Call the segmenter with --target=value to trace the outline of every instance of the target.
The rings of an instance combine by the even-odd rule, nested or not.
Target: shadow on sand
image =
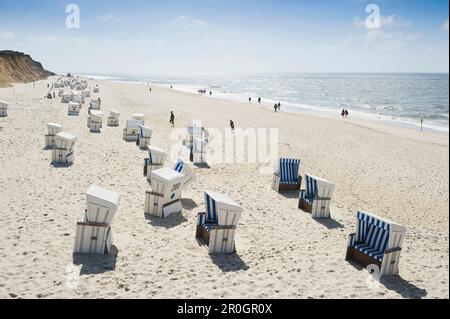
[[[380,283],[384,285],[387,289],[392,290],[400,294],[403,298],[414,299],[419,299],[423,298],[427,296],[427,291],[424,289],[418,287],[406,280],[399,276],[388,276],[381,279]]]
[[[82,266],[80,273],[80,275],[85,275],[100,274],[116,270],[115,269],[116,263],[118,255],[118,250],[116,246],[112,245],[111,250],[109,255],[101,255],[79,254],[73,254],[73,264],[78,266]]]
[[[195,201],[194,201],[191,199],[184,198],[180,201],[182,201],[182,205],[183,209],[190,211],[195,210],[193,209],[198,208],[198,206]]]
[[[340,229],[345,228],[344,225],[337,221],[333,219],[316,219],[316,221],[329,229]]]
[[[214,254],[210,255],[213,262],[224,273],[229,272],[245,271],[249,269],[249,268],[245,262],[240,257],[237,253],[233,253],[235,254]]]
[[[155,227],[160,227],[167,228],[167,229],[175,227],[185,222],[187,222],[187,219],[181,214],[183,213],[178,213],[174,214],[169,215],[169,217],[165,218],[161,218],[147,214],[144,214],[146,220],[148,220],[150,225],[154,226]]]
[[[194,166],[200,169],[210,169],[211,167],[206,163],[194,163]]]

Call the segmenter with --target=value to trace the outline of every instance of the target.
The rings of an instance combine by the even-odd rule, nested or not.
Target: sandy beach
[[[448,135],[390,126],[354,119],[328,118],[274,111],[256,104],[230,102],[153,86],[151,94],[145,85],[90,80],[90,85],[99,84],[102,109],[106,116],[111,108],[120,112],[120,127],[107,127],[105,118],[101,134],[92,134],[86,126],[87,103],[78,117],[67,117],[67,105],[57,100],[42,99],[52,78],[35,84],[18,84],[11,88],[0,89],[0,99],[10,102],[7,118],[0,118],[0,244],[0,298],[449,298],[449,156]],[[224,130],[232,118],[237,128],[279,128],[279,155],[302,159],[301,172],[314,174],[335,182],[336,189],[331,208],[332,220],[319,222],[297,208],[298,197],[280,195],[271,189],[271,176],[258,171],[267,164],[217,164],[207,168],[195,168],[198,180],[183,192],[184,211],[165,220],[144,217],[144,193],[149,187],[142,173],[143,160],[148,154],[122,139],[123,123],[134,113],[145,113],[146,122],[154,131],[151,144],[169,150],[171,146],[169,116],[171,109],[176,113],[176,128],[184,128],[195,119],[201,120],[204,126]],[[359,208],[402,223],[407,229],[400,265],[400,277],[387,279],[378,286],[370,285],[368,273],[345,261],[348,234],[355,231],[356,213]],[[76,225],[84,214],[86,190],[92,183],[120,193],[122,200],[113,226],[115,251],[109,256],[72,256]],[[236,233],[236,256],[210,256],[195,240],[196,213],[204,210],[203,192],[207,189],[225,192],[245,209]],[[74,166],[61,168],[50,166],[51,152],[43,149],[48,122],[63,124],[63,130],[77,135]],[[67,283],[76,272],[80,274],[78,286],[74,287]]]

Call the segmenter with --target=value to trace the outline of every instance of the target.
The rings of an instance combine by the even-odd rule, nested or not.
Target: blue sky
[[[59,72],[112,73],[177,73],[182,74],[201,73],[292,72],[449,72],[448,1],[436,0],[371,0],[317,0],[313,1],[269,0],[194,0],[190,1],[160,0],[97,1],[29,0],[14,1],[0,0],[0,49],[12,49],[28,53],[41,62],[49,69]],[[77,4],[81,11],[80,29],[67,29],[64,23],[68,14],[64,11],[69,3]],[[368,14],[365,10],[369,3],[378,4],[381,14],[381,25],[379,29],[368,29],[364,22]]]

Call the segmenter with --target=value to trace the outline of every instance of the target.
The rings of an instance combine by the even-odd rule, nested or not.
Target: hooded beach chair
[[[112,230],[111,225],[117,212],[121,197],[119,193],[110,191],[93,184],[87,191],[86,196],[87,207],[85,211],[83,222],[78,222],[77,227],[75,241],[74,253],[95,254],[109,254],[112,243]]]
[[[83,96],[86,98],[91,96],[90,90],[85,88],[82,92]]]
[[[69,103],[71,100],[71,93],[67,92],[64,92],[61,97],[61,103]]]
[[[145,175],[150,183],[150,172],[157,170],[162,168],[165,162],[168,155],[162,148],[160,148],[152,146],[148,146],[147,149],[149,154],[148,158],[144,159],[144,177]]]
[[[151,190],[146,192],[145,203],[145,213],[154,216],[161,218],[167,218],[170,214],[182,212],[181,196],[182,188],[183,190],[182,184],[184,180],[184,175],[170,168],[163,168],[149,173],[149,176],[151,180]]]
[[[330,204],[333,194],[335,188],[334,184],[326,180],[317,177],[312,175],[305,174],[305,181],[306,183],[305,190],[300,190],[299,197],[299,208],[307,212],[311,213],[313,218],[318,219],[325,219],[330,218]]]
[[[62,97],[64,93],[64,89],[59,89],[58,92],[58,97]]]
[[[68,109],[68,115],[71,116],[78,116],[81,108],[80,103],[76,102],[69,102]]]
[[[92,99],[90,102],[90,110],[100,110],[101,108],[101,102],[97,99]]]
[[[204,242],[208,247],[209,254],[222,253],[231,254],[235,252],[235,231],[242,213],[242,208],[238,205],[225,194],[205,191],[205,198],[206,212],[198,213],[197,224],[196,237]]]
[[[300,160],[294,159],[280,158],[275,166],[272,183],[272,189],[278,192],[291,191],[295,191],[299,190],[301,185],[300,166]]]
[[[136,142],[137,147],[138,146],[142,149],[147,149],[147,148],[150,144],[150,142],[153,132],[149,127],[142,125],[140,125],[139,128],[139,132],[138,138]]]
[[[74,145],[76,141],[76,137],[73,135],[65,132],[61,132],[55,135],[55,142],[56,146],[52,150],[52,164],[72,164],[74,161]]]
[[[135,120],[139,121],[140,123],[140,125],[145,125],[145,118],[144,114],[136,113],[134,114],[132,114],[132,119]]]
[[[91,132],[96,133],[100,132],[100,130],[102,127],[103,116],[103,112],[102,112],[98,110],[92,110],[88,116],[88,120],[90,131]]]
[[[99,89],[98,85],[96,85],[93,90],[94,93],[99,93],[100,89]]]
[[[4,101],[1,101],[0,99],[0,117],[7,117],[8,105],[8,103]]]
[[[123,131],[123,139],[128,142],[134,142],[138,139],[139,133],[139,127],[141,124],[138,120],[130,119],[126,121],[126,126]]]
[[[85,101],[85,99],[82,93],[83,92],[78,91],[74,91],[73,93],[72,91],[71,102],[76,102],[80,104],[80,105],[84,103]]]
[[[47,125],[48,133],[49,134],[45,135],[45,146],[48,150],[49,149],[56,147],[56,142],[55,138],[58,133],[62,132],[62,126],[58,124],[54,123],[48,123]]]
[[[183,183],[183,188],[185,188],[196,180],[196,176],[193,170],[189,164],[179,159],[175,165],[174,170],[184,175],[185,175],[185,177]]]
[[[110,115],[107,120],[107,125],[111,127],[115,127],[119,126],[119,119],[120,113],[114,110],[110,110]]]
[[[380,278],[383,276],[391,276],[399,274],[399,263],[403,242],[406,232],[405,227],[386,219],[381,218],[368,212],[358,211],[357,218],[356,233],[349,236],[346,260],[356,263],[363,267],[370,265],[375,265],[379,267],[380,273]]]

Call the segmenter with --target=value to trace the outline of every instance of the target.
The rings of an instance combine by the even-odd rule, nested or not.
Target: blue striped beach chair
[[[300,189],[301,184],[300,167],[300,160],[296,159],[280,158],[275,168],[273,176],[272,185],[272,189],[278,192],[292,191],[296,191]]]
[[[149,173],[155,170],[160,169],[163,167],[164,163],[165,162],[168,155],[163,149],[157,147],[151,146],[147,146],[149,157],[144,159],[144,171],[143,169],[144,177],[145,175],[150,183],[150,175]]]
[[[206,212],[198,213],[196,237],[202,241],[208,248],[209,254],[223,253],[227,254],[231,254],[235,252],[235,231],[242,213],[242,208],[238,205],[225,194],[205,191],[205,198]]]
[[[346,260],[356,263],[363,267],[370,265],[375,265],[379,267],[380,271],[380,277],[385,276],[399,275],[399,267],[400,255],[406,231],[405,227],[367,212],[361,211],[357,211],[357,220],[356,233],[349,235],[348,245],[346,257]]]
[[[311,213],[313,218],[318,219],[325,219],[330,218],[330,203],[334,192],[335,186],[330,182],[312,175],[305,174],[305,190],[300,190],[299,197],[299,208],[307,212]]]
[[[196,180],[196,176],[189,164],[180,159],[175,165],[174,170],[186,176],[183,182],[183,188],[184,188],[191,184]]]
[[[153,132],[149,127],[142,125],[140,125],[139,128],[139,134],[136,143],[137,147],[138,146],[142,149],[147,149],[147,148],[150,144],[150,140],[152,136]]]

